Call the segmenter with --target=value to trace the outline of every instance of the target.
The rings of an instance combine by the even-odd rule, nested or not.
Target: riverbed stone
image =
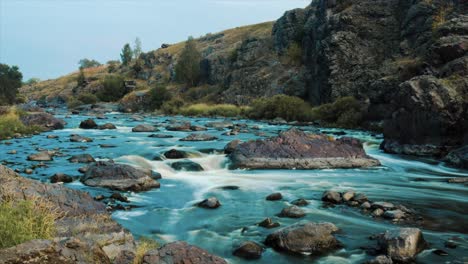
[[[387,202],[383,202],[379,201],[380,202],[375,202],[371,204],[371,208],[374,209],[381,208],[379,209],[387,210],[391,210],[395,208],[395,205],[391,203]]]
[[[273,193],[267,196],[266,199],[268,201],[277,201],[282,199],[283,197],[281,193],[277,192],[278,193]]]
[[[133,128],[132,127],[132,132],[155,132],[160,131],[157,128],[151,125],[147,124],[140,124]]]
[[[80,154],[78,155],[74,155],[68,159],[71,163],[90,163],[95,162],[95,159],[89,154]]]
[[[380,255],[376,257],[375,258],[370,260],[365,263],[367,264],[393,264],[393,262],[391,258],[387,256],[383,255]]]
[[[336,249],[340,247],[340,242],[332,235],[339,230],[333,223],[319,223],[304,221],[302,221],[279,230],[267,236],[265,244],[272,247],[278,251],[282,251],[293,254],[301,254],[320,255]]]
[[[60,182],[67,183],[73,182],[73,178],[71,176],[61,173],[57,173],[50,177],[50,182],[52,183],[56,183]]]
[[[27,160],[32,161],[52,161],[53,159],[53,152],[47,151],[42,151],[37,153],[29,155],[27,158]]]
[[[166,130],[171,131],[184,131],[186,132],[191,131],[191,123],[189,122],[174,122],[167,126],[166,125]]]
[[[228,264],[225,260],[202,249],[182,241],[178,241],[166,244],[159,248],[147,252],[143,257],[142,264],[168,263],[175,264]]]
[[[264,169],[315,169],[338,168],[355,168],[376,166],[380,165],[379,161],[366,155],[361,142],[357,139],[346,137],[331,140],[328,136],[320,134],[308,134],[296,128],[293,128],[287,131],[280,132],[279,136],[247,142],[238,145],[232,153],[228,155],[231,162],[231,168]]]
[[[233,251],[233,255],[234,255],[241,258],[249,260],[260,259],[262,254],[264,250],[262,246],[257,243],[253,241],[245,241],[238,247]]]
[[[111,123],[106,123],[102,125],[99,125],[98,128],[100,130],[114,130],[118,128],[113,124]]]
[[[124,164],[119,164],[109,161],[99,161],[90,165],[84,175],[82,176],[81,181],[86,185],[96,187],[102,187],[122,191],[134,191],[136,192],[149,190],[153,188],[159,188],[161,184],[152,178],[153,171],[146,169],[140,169]]]
[[[325,191],[322,195],[322,201],[331,203],[336,204],[338,204],[342,202],[342,198],[340,193],[335,191]]]
[[[399,262],[407,262],[413,260],[416,256],[419,253],[427,247],[427,244],[420,229],[416,228],[401,228],[399,229],[386,231],[383,235],[379,237],[378,244],[383,252],[388,256],[394,261]]]
[[[97,123],[92,119],[88,119],[83,121],[82,121],[79,126],[79,128],[84,129],[97,129],[98,127]]]
[[[348,192],[344,192],[342,195],[342,197],[343,201],[347,202],[352,200],[353,196],[354,198],[355,192],[353,191],[346,191]]]
[[[279,227],[281,225],[277,222],[274,222],[271,218],[267,218],[261,221],[262,222],[257,223],[258,226],[263,227],[268,229],[273,228]]]
[[[198,203],[197,204],[198,207],[209,209],[215,209],[221,206],[221,204],[217,198],[215,197],[210,197]]]
[[[82,136],[81,135],[73,134],[71,135],[70,136],[70,141],[73,142],[93,142],[93,140],[91,138]]]
[[[384,210],[380,208],[377,208],[373,210],[372,213],[373,216],[378,217],[382,216],[385,212]]]
[[[293,205],[283,209],[278,215],[279,217],[296,218],[301,218],[305,216],[306,215],[305,211],[298,207],[298,206]]]
[[[297,199],[291,202],[291,204],[298,206],[305,206],[309,205],[309,203],[306,199],[300,198],[298,199]]]
[[[188,154],[184,151],[173,149],[170,150],[164,153],[164,156],[168,159],[183,159],[188,157]]]
[[[224,147],[224,153],[227,154],[228,154],[232,153],[235,149],[241,142],[240,140],[234,140],[230,142]]]
[[[394,210],[392,210],[386,211],[383,215],[384,218],[396,220],[404,218],[406,216],[404,212],[398,209]]]
[[[210,141],[217,140],[218,138],[214,136],[207,134],[191,134],[186,137],[179,140],[182,141]]]
[[[179,161],[171,163],[170,165],[174,170],[179,171],[193,171],[195,172],[200,171],[204,171],[203,167],[199,164],[189,160],[182,160],[184,161]]]

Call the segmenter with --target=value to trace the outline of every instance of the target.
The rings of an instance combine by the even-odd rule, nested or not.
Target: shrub
[[[70,110],[71,109],[75,108],[84,104],[83,102],[79,100],[75,97],[69,97],[67,100],[67,106]]]
[[[120,63],[119,61],[112,60],[107,62],[108,66],[108,73],[115,73],[113,72],[117,71],[118,67]]]
[[[163,103],[161,107],[162,112],[166,114],[178,114],[181,107],[183,107],[185,103],[182,99],[178,98],[174,98],[170,100]]]
[[[93,59],[89,60],[91,59],[83,58],[85,59],[81,59],[78,63],[80,66],[80,68],[84,68],[82,69],[96,67],[102,65],[99,62]]]
[[[102,101],[107,102],[111,102],[116,101],[120,99],[125,95],[126,91],[124,83],[124,79],[120,76],[116,75],[107,75],[101,83],[103,87],[102,86],[102,90],[98,92],[97,97]]]
[[[77,85],[80,87],[82,87],[86,85],[87,83],[86,77],[84,73],[83,68],[80,68],[79,70],[79,74],[77,78]]]
[[[122,53],[120,54],[122,63],[125,67],[126,66],[131,62],[133,56],[133,52],[130,46],[130,44],[126,43],[128,44],[125,44],[122,50]]]
[[[191,87],[195,86],[199,82],[201,73],[201,69],[200,65],[202,56],[196,46],[195,40],[191,37],[186,41],[185,46],[180,55],[177,61],[175,68],[175,73],[177,81],[185,83],[187,86]]]
[[[187,106],[180,109],[178,113],[187,116],[215,116],[234,117],[242,115],[242,108],[234,105],[228,104],[209,105],[207,104],[192,104],[194,105]]]
[[[283,95],[276,95],[269,98],[265,98],[257,99],[252,102],[251,107],[247,114],[249,118],[258,119],[267,119],[282,118],[289,121],[295,120],[300,121],[305,121],[309,119],[310,105],[298,97]]]
[[[348,128],[355,128],[360,126],[363,120],[363,108],[361,103],[353,97],[343,97],[338,99],[333,103],[326,104],[316,107],[312,109],[310,117],[314,120],[320,121],[324,122],[323,125],[327,125]]]
[[[135,257],[133,263],[136,264],[141,264],[143,259],[143,257],[147,252],[151,250],[156,249],[159,247],[159,243],[156,241],[150,238],[145,237],[141,237],[138,242],[138,245],[137,245]]]
[[[77,99],[83,103],[84,104],[95,104],[98,100],[97,96],[93,94],[89,93],[82,93],[84,94],[80,94]]]
[[[4,201],[0,203],[0,248],[7,248],[35,239],[49,239],[54,237],[56,231],[55,226],[55,221],[58,217],[57,213],[53,211],[50,205],[38,199],[26,200],[14,203],[9,201]]]
[[[148,105],[148,109],[153,110],[160,109],[164,102],[169,101],[172,97],[170,93],[166,88],[165,86],[159,85],[150,90],[149,92],[148,101],[149,99]]]
[[[42,130],[39,126],[25,126],[20,120],[20,115],[27,114],[19,111],[12,107],[6,114],[0,115],[0,139],[4,139],[6,138],[13,137],[15,133],[26,134],[32,134]]]
[[[291,43],[286,51],[285,55],[283,57],[283,61],[285,64],[299,66],[302,64],[302,55],[303,53],[302,48],[300,44],[296,42],[292,42],[294,43]]]

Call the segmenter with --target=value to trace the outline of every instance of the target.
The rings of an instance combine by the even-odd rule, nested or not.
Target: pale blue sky
[[[25,78],[38,77],[42,79],[54,78],[76,70],[80,58],[91,58],[103,62],[113,59],[118,59],[121,48],[127,42],[133,42],[136,37],[140,37],[145,51],[156,49],[163,43],[172,43],[184,40],[190,35],[196,37],[234,27],[278,19],[287,10],[306,6],[311,0],[151,0],[6,0],[0,0],[0,62],[19,66]]]

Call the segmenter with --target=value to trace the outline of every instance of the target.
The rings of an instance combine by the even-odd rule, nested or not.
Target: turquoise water
[[[430,248],[419,255],[417,263],[462,263],[468,261],[468,214],[468,191],[466,185],[445,183],[447,177],[467,176],[468,172],[451,168],[435,161],[385,154],[378,149],[382,136],[359,131],[344,130],[347,134],[364,140],[367,153],[381,161],[382,166],[370,169],[330,170],[227,170],[226,165],[227,160],[220,150],[232,139],[246,140],[260,138],[252,133],[242,133],[238,136],[222,136],[223,131],[212,129],[204,132],[218,137],[219,141],[203,142],[183,142],[178,140],[191,132],[171,132],[164,129],[170,119],[187,120],[198,126],[214,120],[205,118],[184,118],[145,116],[144,121],[133,121],[130,115],[107,113],[108,120],[97,120],[98,123],[114,122],[118,130],[81,130],[76,127],[88,116],[74,116],[65,119],[68,123],[66,129],[50,132],[25,139],[11,140],[11,145],[0,145],[0,160],[8,161],[11,168],[25,169],[34,163],[26,160],[27,155],[35,153],[37,148],[60,149],[64,156],[57,157],[44,168],[37,168],[33,174],[26,177],[45,181],[56,172],[79,176],[77,169],[82,165],[69,163],[66,159],[73,154],[88,153],[99,159],[113,159],[118,162],[149,168],[162,174],[161,188],[141,193],[126,193],[135,208],[129,211],[115,211],[112,217],[137,236],[148,236],[164,242],[184,240],[225,258],[231,263],[247,263],[231,254],[234,247],[244,240],[253,240],[261,243],[272,230],[260,228],[254,225],[267,217],[273,217],[284,227],[300,220],[275,217],[291,201],[298,198],[305,198],[311,203],[303,208],[307,213],[306,220],[332,222],[342,230],[337,237],[344,245],[343,249],[318,258],[290,256],[267,249],[260,260],[249,263],[360,263],[369,258],[361,247],[375,245],[368,236],[400,226],[385,220],[374,219],[354,208],[342,206],[324,208],[320,199],[322,192],[329,189],[362,191],[373,201],[383,200],[402,204],[417,211],[425,220],[421,227],[425,237],[430,243]],[[193,152],[191,159],[206,168],[204,172],[176,172],[168,166],[169,161],[153,161],[156,156],[172,148]],[[146,137],[151,133],[132,133],[131,128],[142,123],[150,123],[158,126],[163,134],[172,134],[175,138],[161,139]],[[250,127],[256,125],[270,137],[290,126],[277,126],[246,120],[233,120],[233,123],[247,123]],[[216,196],[223,205],[217,210],[209,210],[193,207],[194,203],[210,196]],[[94,195],[112,193],[104,189],[87,187],[76,181],[66,186],[87,191]],[[70,134],[78,134],[95,139],[93,143],[73,143],[68,141]],[[268,194],[280,191],[283,195],[283,201],[271,202],[264,200]],[[460,243],[456,249],[444,248],[444,241],[454,238]],[[433,249],[444,249],[450,256],[439,256],[432,253]],[[114,144],[117,148],[100,148],[98,144]],[[222,186],[238,186],[239,190],[223,190]],[[59,135],[59,139],[46,139],[47,134]],[[301,129],[315,131],[316,127],[304,127]],[[14,156],[6,153],[11,150],[18,150]]]

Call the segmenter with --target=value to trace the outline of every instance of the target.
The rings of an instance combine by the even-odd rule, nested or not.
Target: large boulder
[[[132,132],[153,132],[160,131],[157,128],[151,125],[145,124],[140,124],[133,128],[132,127]]]
[[[262,246],[255,242],[251,241],[245,241],[238,247],[233,251],[233,255],[249,260],[252,260],[261,258],[261,256],[264,250]]]
[[[42,128],[47,131],[52,130],[59,129],[63,129],[66,123],[66,122],[60,119],[56,118],[52,115],[47,113],[41,112],[37,113],[30,113],[26,115],[20,117],[21,122],[26,125],[29,126],[38,126]]]
[[[52,161],[54,153],[50,151],[42,151],[37,153],[29,155],[27,158],[27,160],[32,161]]]
[[[317,223],[303,221],[281,229],[267,236],[265,244],[272,247],[276,250],[294,254],[302,254],[319,255],[336,249],[340,247],[340,242],[332,235],[339,230],[336,226],[330,223]]]
[[[168,127],[167,125],[166,130],[171,131],[192,131],[191,128],[191,123],[189,122],[172,122]]]
[[[106,123],[102,125],[99,125],[98,128],[100,130],[112,130],[117,129],[115,125],[111,123]]]
[[[184,161],[179,161],[171,163],[170,165],[174,170],[179,171],[202,171],[204,170],[202,166],[199,164],[189,160],[182,160]]]
[[[146,191],[153,188],[160,188],[160,183],[153,179],[153,172],[150,170],[139,169],[126,164],[119,164],[109,161],[98,161],[88,167],[86,173],[82,176],[81,181],[86,185],[96,187],[102,187],[122,191]]]
[[[210,141],[217,140],[218,138],[214,136],[207,134],[191,134],[186,137],[179,140],[182,141]]]
[[[280,133],[278,137],[274,137],[262,140],[251,141],[240,144],[235,149],[229,156],[233,168],[266,169],[313,169],[336,168],[351,168],[368,167],[380,165],[379,161],[366,155],[361,143],[359,140],[351,138],[332,139],[325,135],[320,134],[316,135],[309,134],[294,128]]]
[[[68,159],[71,163],[88,163],[95,162],[95,159],[89,154],[81,154],[77,155],[74,155]]]
[[[387,255],[394,261],[399,262],[408,262],[414,259],[418,253],[419,253],[427,247],[427,244],[423,237],[422,231],[417,228],[402,228],[390,231],[386,231],[378,240],[378,244],[381,250]]]
[[[188,157],[188,154],[185,152],[180,150],[172,149],[170,150],[165,152],[164,155],[167,159],[183,159]]]
[[[444,159],[447,163],[453,166],[461,168],[468,169],[468,145],[466,145],[462,147],[454,150],[449,153]]]
[[[97,129],[98,127],[97,123],[92,119],[88,119],[83,121],[82,121],[79,126],[79,128],[84,129]]]
[[[184,264],[188,263],[197,264],[228,264],[225,260],[217,256],[213,255],[202,249],[182,241],[179,241],[167,244],[166,244],[158,249],[152,250],[146,253],[143,257],[142,264],[168,263],[175,264]]]

